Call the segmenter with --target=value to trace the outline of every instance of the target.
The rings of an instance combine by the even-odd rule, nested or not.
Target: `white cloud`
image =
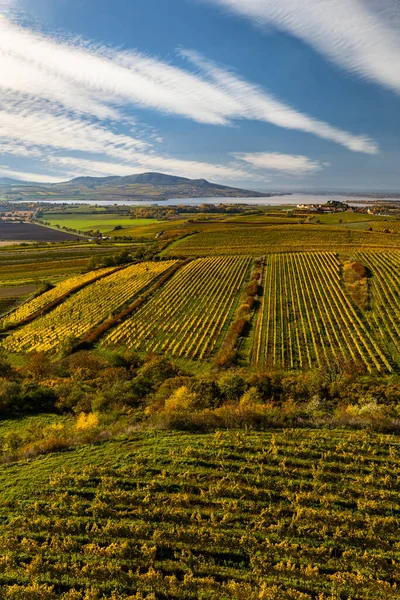
[[[6,11],[11,8],[14,2],[12,1],[14,0],[0,0],[0,12],[5,11]]]
[[[8,168],[8,167],[0,165],[0,177],[4,177],[37,183],[57,183],[63,180],[59,177],[59,178],[40,174],[14,170]]]
[[[264,121],[282,127],[307,132],[340,144],[353,151],[373,154],[377,152],[377,145],[365,136],[353,134],[301,113],[260,88],[242,79],[225,68],[221,68],[193,52],[186,52],[185,56],[201,69],[202,74],[190,72],[134,51],[118,51],[84,42],[66,41],[21,28],[0,14],[0,71],[2,75],[0,82],[0,105],[7,114],[22,114],[27,119],[36,119],[39,112],[43,125],[43,132],[50,129],[53,148],[59,143],[61,148],[69,148],[70,140],[62,141],[63,137],[69,138],[71,134],[65,120],[71,121],[71,130],[80,131],[83,127],[81,120],[78,125],[76,119],[88,116],[103,120],[123,121],[126,109],[132,105],[144,107],[214,125],[227,125],[236,120],[245,119]],[[22,127],[17,127],[14,139],[26,143],[28,134]],[[86,126],[91,141],[98,140],[100,127]],[[122,146],[130,146],[127,136],[119,136]],[[111,131],[111,151],[118,141]],[[82,137],[78,135],[76,145],[79,150]],[[70,113],[76,114],[73,121]],[[57,130],[56,119],[60,125]]]
[[[350,72],[367,79],[378,83],[399,93],[400,89],[400,64],[399,5],[388,0],[207,0],[224,7],[233,12],[248,18],[258,25],[271,25],[299,38],[316,49],[331,61]]]
[[[77,118],[72,118],[65,115],[55,115],[44,112],[35,112],[31,113],[26,110],[0,111],[0,141],[9,140],[13,148],[18,141],[24,149],[31,147],[41,147],[73,150],[77,150],[95,153],[103,153],[113,156],[129,156],[131,151],[138,148],[144,149],[147,144],[132,137],[121,134],[116,134],[105,128]]]
[[[278,171],[284,173],[295,175],[301,175],[313,173],[319,171],[330,163],[321,163],[301,155],[292,155],[276,153],[258,152],[256,153],[234,153],[235,158],[244,161],[256,168],[269,171]]]
[[[182,51],[182,54],[203,70],[217,83],[234,96],[242,98],[243,104],[243,118],[266,121],[281,127],[296,130],[304,131],[340,144],[355,152],[362,152],[375,155],[378,151],[377,144],[365,136],[356,136],[343,130],[334,127],[322,121],[310,117],[293,109],[271,96],[267,97],[261,88],[247,82],[228,70],[223,69],[214,63],[205,59],[198,53],[191,51]]]

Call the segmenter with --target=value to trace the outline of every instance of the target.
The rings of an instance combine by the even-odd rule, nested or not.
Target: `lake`
[[[162,201],[151,201],[126,200],[122,202],[115,203],[104,200],[83,200],[75,199],[46,201],[42,204],[75,204],[80,205],[84,204],[94,206],[108,206],[116,204],[120,206],[144,206],[149,205],[172,206],[180,205],[191,206],[198,206],[202,204],[244,204],[258,206],[275,206],[305,204],[324,204],[329,200],[337,200],[360,206],[376,201],[399,202],[400,198],[396,199],[392,198],[364,198],[360,196],[356,198],[343,195],[325,195],[294,193],[295,194],[281,195],[262,198],[256,197],[232,198],[220,197],[182,198],[174,198]],[[15,201],[17,202],[25,202],[27,201]]]

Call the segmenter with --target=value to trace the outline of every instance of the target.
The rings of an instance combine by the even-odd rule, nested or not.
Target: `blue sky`
[[[400,11],[396,0],[241,0],[112,0],[0,0],[0,176],[54,182],[82,175],[123,175],[148,171],[159,171],[261,190],[282,189],[400,190]]]

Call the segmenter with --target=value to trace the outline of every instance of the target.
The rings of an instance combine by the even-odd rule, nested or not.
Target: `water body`
[[[148,205],[171,206],[183,205],[186,206],[198,206],[202,204],[234,204],[238,205],[242,204],[258,206],[280,206],[285,205],[290,206],[300,204],[324,204],[329,200],[337,200],[348,203],[350,205],[364,206],[376,201],[399,202],[400,199],[388,198],[362,198],[362,196],[356,198],[343,195],[318,195],[298,193],[294,194],[274,196],[262,198],[256,197],[231,198],[221,197],[179,198],[174,198],[162,201],[158,200],[154,201],[148,200],[144,201],[132,200],[125,200],[122,202],[115,202],[103,200],[81,200],[77,199],[59,200],[54,200],[42,203],[45,204],[66,204],[98,206],[150,206]]]

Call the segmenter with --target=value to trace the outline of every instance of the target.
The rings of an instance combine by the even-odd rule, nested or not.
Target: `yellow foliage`
[[[190,392],[186,386],[181,386],[166,400],[165,405],[165,410],[168,412],[180,412],[189,410],[194,407],[195,402],[196,398],[196,394]]]
[[[94,428],[98,425],[99,421],[97,414],[91,413],[86,414],[81,412],[77,419],[76,426],[76,430],[79,431],[86,430]]]

